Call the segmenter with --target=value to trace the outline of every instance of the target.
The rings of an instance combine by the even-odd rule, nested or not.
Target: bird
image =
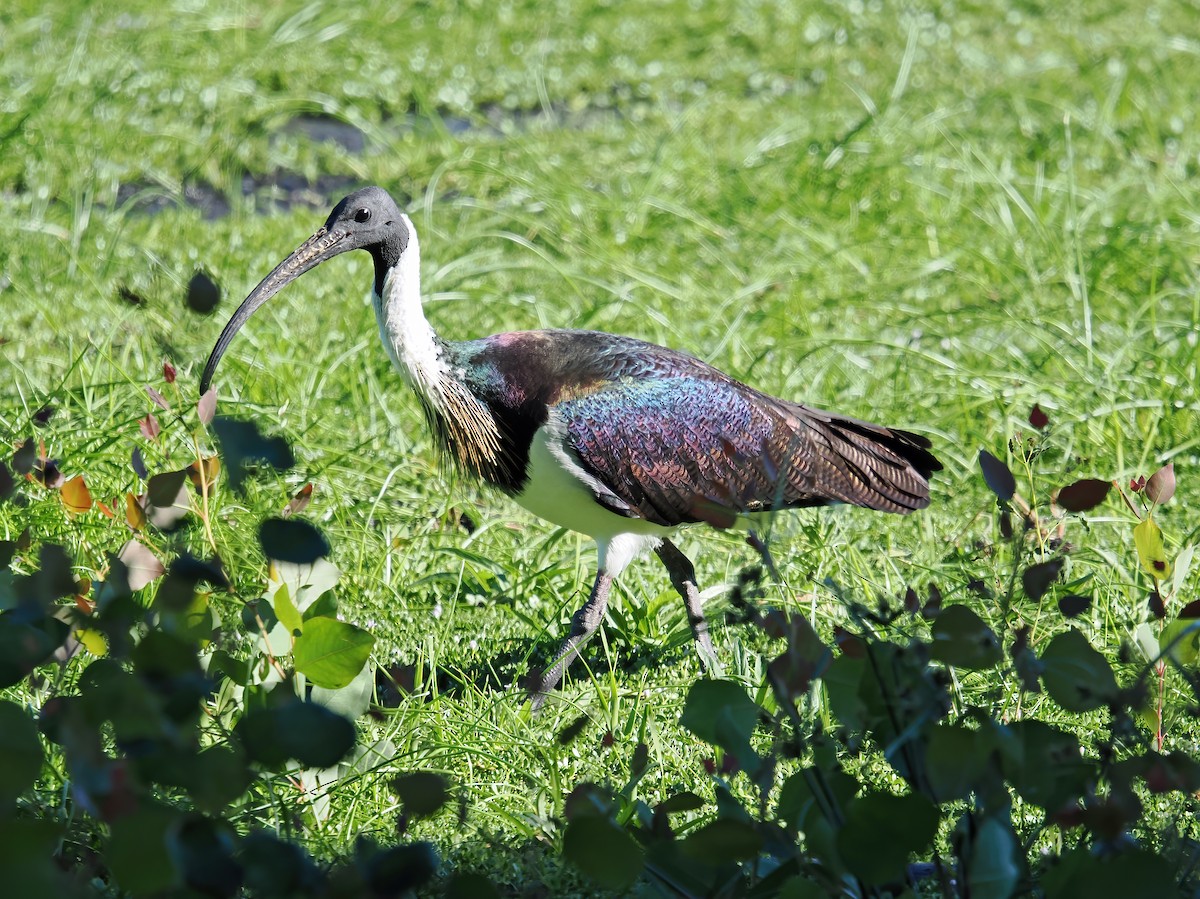
[[[501,491],[537,517],[591,538],[597,546],[597,572],[585,604],[573,614],[569,633],[550,663],[526,685],[533,709],[540,707],[602,622],[614,580],[638,557],[654,551],[686,606],[687,617],[703,670],[713,672],[717,663],[692,562],[671,539],[683,526],[702,523],[726,526],[755,513],[844,503],[902,515],[929,506],[929,477],[941,468],[927,437],[773,397],[739,381],[693,355],[630,337],[577,329],[524,330],[465,340],[445,340],[428,324],[422,304],[419,242],[413,223],[384,188],[375,185],[352,192],[335,205],[322,227],[272,270],[247,296],[222,330],[203,370],[199,392],[208,392],[219,362],[236,334],[253,313],[302,274],[343,253],[363,249],[373,258],[372,304],[384,347],[403,380],[411,387],[444,454],[462,471]]]

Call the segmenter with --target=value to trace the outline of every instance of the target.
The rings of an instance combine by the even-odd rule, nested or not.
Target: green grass
[[[1018,471],[1021,492],[1039,496],[1080,476],[1125,479],[1175,460],[1181,490],[1158,515],[1173,549],[1196,540],[1197,374],[1200,130],[1195,116],[1200,26],[1191,3],[1080,2],[1050,13],[1020,2],[907,7],[875,3],[739,4],[736,12],[675,0],[632,6],[564,3],[325,4],[255,11],[243,4],[29,4],[0,17],[0,433],[13,444],[32,433],[31,415],[47,402],[57,410],[40,437],[68,474],[83,472],[98,499],[139,489],[127,459],[138,444],[153,472],[189,460],[189,431],[165,417],[161,445],[138,435],[165,358],[180,368],[178,407],[189,411],[201,367],[227,313],[272,266],[318,226],[340,193],[319,185],[381,183],[404,203],[421,234],[428,317],[451,338],[533,327],[588,327],[629,334],[688,350],[771,393],[928,433],[945,465],[929,510],[904,520],[839,509],[779,518],[772,543],[786,583],[772,599],[814,611],[822,634],[847,618],[829,582],[868,599],[937,583],[949,601],[970,603],[994,624],[997,612],[966,589],[971,577],[1002,583],[1009,559],[992,554],[994,507],[974,461],[981,447],[1002,457],[1036,401],[1051,416],[1050,450]],[[237,589],[217,602],[230,619],[266,580],[255,530],[305,482],[316,486],[307,516],[331,538],[347,616],[373,626],[379,660],[438,672],[384,721],[365,724],[366,741],[391,740],[393,761],[331,791],[329,815],[307,831],[317,852],[337,853],[360,831],[388,838],[396,809],[385,772],[423,767],[448,772],[466,799],[467,823],[457,832],[442,818],[416,828],[454,857],[516,887],[540,879],[552,895],[590,887],[553,853],[563,797],[580,780],[623,782],[638,738],[651,746],[646,798],[704,782],[704,747],[677,725],[683,696],[698,672],[680,605],[653,560],[624,577],[608,624],[550,712],[530,722],[510,684],[528,667],[546,660],[586,592],[595,553],[581,538],[553,530],[442,469],[418,410],[381,350],[368,304],[369,264],[364,254],[325,265],[262,310],[227,353],[218,382],[222,412],[253,417],[295,447],[297,467],[214,499],[215,540]],[[1147,615],[1125,509],[1111,501],[1091,518],[1067,572],[1095,597],[1081,627],[1112,655]],[[67,543],[85,576],[99,576],[126,533],[96,513],[69,520],[49,493],[26,508],[0,506],[0,537],[11,539],[29,522],[38,538]],[[731,583],[754,556],[735,536],[695,531],[682,538],[707,587]],[[717,649],[733,675],[760,684],[765,644],[745,627],[716,625]],[[354,155],[290,126],[299,116],[328,118],[359,128],[366,146]],[[222,283],[226,299],[211,319],[186,312],[183,287],[198,267]],[[310,201],[273,213],[269,188],[242,195],[243,177],[311,182]],[[1042,641],[1063,626],[1051,601],[1014,610]],[[209,221],[184,200],[189,186],[225,198],[230,214]],[[570,747],[552,736],[582,710],[596,722]],[[1168,745],[1189,746],[1195,729],[1176,721]],[[462,510],[480,525],[471,535],[452,524]],[[198,527],[177,542],[202,552]],[[145,298],[136,308],[117,297],[123,287]]]

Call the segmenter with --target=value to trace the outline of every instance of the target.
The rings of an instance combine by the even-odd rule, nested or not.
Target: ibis
[[[541,675],[531,679],[530,698],[539,707],[601,623],[613,583],[633,560],[652,550],[682,597],[702,665],[710,671],[716,660],[692,563],[670,539],[681,526],[697,523],[727,524],[752,513],[844,503],[902,515],[929,505],[929,476],[942,468],[925,437],[770,396],[744,384],[694,356],[637,339],[586,330],[555,329],[518,331],[461,341],[443,339],[429,326],[422,307],[418,237],[411,221],[383,188],[373,186],[354,192],[337,203],[322,227],[268,274],[243,301],[221,333],[202,373],[201,392],[208,391],[218,364],[236,333],[255,311],[303,273],[340,254],[361,249],[373,258],[373,306],[382,341],[396,368],[415,393],[441,448],[463,471],[500,490],[540,518],[595,540],[599,566],[586,603],[574,614],[568,636]]]

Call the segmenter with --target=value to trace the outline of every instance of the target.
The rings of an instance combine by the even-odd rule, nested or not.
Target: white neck
[[[381,296],[373,294],[372,299],[382,340],[395,366],[417,393],[435,406],[440,405],[441,394],[440,381],[446,367],[433,332],[424,315],[421,298],[419,245],[416,233],[408,216],[401,215],[408,230],[409,241],[396,264],[385,276]]]

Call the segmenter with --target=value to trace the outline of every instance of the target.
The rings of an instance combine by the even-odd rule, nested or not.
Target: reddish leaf
[[[1029,422],[1031,426],[1038,430],[1044,429],[1049,423],[1048,417],[1038,404],[1035,403],[1029,416]]]
[[[145,389],[152,402],[164,411],[169,411],[170,407],[165,398],[154,387],[148,386]]]
[[[1104,501],[1112,486],[1110,482],[1098,479],[1086,478],[1077,481],[1061,489],[1055,501],[1064,509],[1070,512],[1083,512],[1094,508]]]
[[[1135,493],[1139,492],[1146,486],[1146,480],[1144,476],[1139,476],[1139,477],[1131,479],[1129,486],[1131,491]]]
[[[215,387],[209,389],[199,400],[197,406],[198,417],[201,423],[206,426],[211,423],[215,414],[217,399],[217,395]]]
[[[1170,500],[1175,491],[1176,483],[1173,462],[1168,462],[1146,480],[1145,485],[1145,494],[1150,501],[1156,504],[1163,504]]]
[[[156,440],[161,432],[161,426],[157,419],[152,413],[148,413],[145,417],[139,420],[139,428],[143,436],[149,440]]]
[[[109,519],[115,518],[115,514],[112,507],[109,504],[102,501],[96,501],[95,506],[99,512]],[[114,499],[114,506],[116,501]]]
[[[986,450],[979,450],[979,463],[987,486],[992,490],[1001,501],[1006,502],[1011,499],[1016,489],[1016,484],[1014,476],[1005,464]]]
[[[313,491],[313,485],[307,482],[293,497],[282,512],[280,517],[287,518],[304,510],[310,503]]]
[[[65,481],[60,492],[63,503],[69,513],[78,515],[91,510],[93,503],[93,499],[82,475],[77,475]]]
[[[176,368],[168,361],[164,360],[162,368],[164,379],[169,385],[175,383],[177,375]]]

